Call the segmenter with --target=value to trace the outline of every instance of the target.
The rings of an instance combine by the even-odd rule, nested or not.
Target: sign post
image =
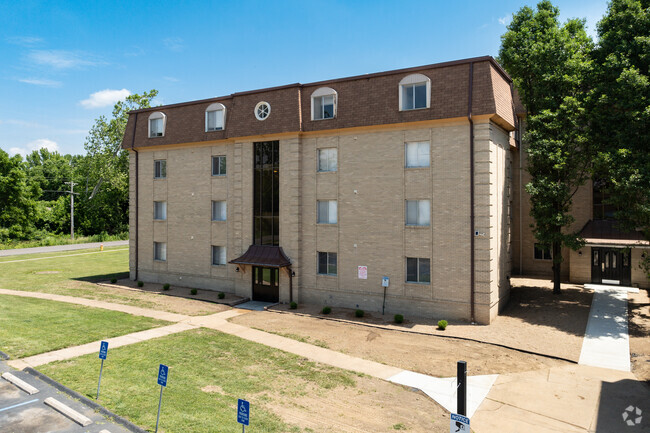
[[[382,315],[384,315],[385,309],[385,304],[387,287],[389,287],[389,277],[385,276],[382,277],[383,296]]]
[[[466,417],[467,413],[466,409],[467,405],[466,403],[467,401],[467,373],[466,375],[467,366],[465,361],[458,361],[457,364],[457,413]]]
[[[237,422],[242,424],[242,433],[245,433],[245,426],[249,425],[250,415],[250,404],[247,400],[238,399],[237,408]]]
[[[161,404],[162,400],[163,388],[167,386],[168,372],[168,366],[160,363],[158,375],[158,379],[157,383],[161,386],[158,412],[155,432],[157,433],[158,429],[159,421],[161,410]]]
[[[99,378],[97,391],[96,400],[98,400],[100,392],[101,378],[102,378],[103,366],[104,360],[107,358],[108,342],[105,341],[101,341],[99,355],[99,359],[101,359],[101,362]]]
[[[462,415],[452,413],[450,423],[450,433],[470,433],[470,419]]]

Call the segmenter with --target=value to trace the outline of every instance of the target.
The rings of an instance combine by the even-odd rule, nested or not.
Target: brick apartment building
[[[224,291],[258,300],[307,303],[382,311],[436,318],[461,318],[489,324],[508,297],[510,272],[551,274],[547,253],[536,247],[530,229],[527,202],[520,186],[526,183],[525,158],[516,141],[517,117],[511,80],[491,56],[306,84],[295,84],[131,112],[122,146],[130,151],[130,278]],[[595,277],[610,280],[612,255],[632,266],[639,256],[640,239],[626,239],[624,244],[593,237],[598,242],[570,256],[569,279],[589,281],[595,276],[589,267],[595,253],[599,270],[606,253],[609,267]],[[591,186],[581,195],[579,224],[594,219]],[[641,283],[642,275],[631,271],[631,282]],[[589,228],[599,237],[603,226]],[[390,278],[387,289],[382,286],[383,276]],[[610,237],[622,237],[610,229]]]

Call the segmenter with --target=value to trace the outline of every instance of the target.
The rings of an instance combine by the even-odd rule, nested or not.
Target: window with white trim
[[[154,260],[159,261],[166,261],[166,243],[162,242],[154,242]]]
[[[227,172],[226,163],[226,156],[212,156],[212,176],[225,176]]]
[[[154,160],[154,178],[157,179],[165,179],[166,177],[166,160]]]
[[[166,202],[164,201],[154,201],[154,220],[166,220],[167,210]]]
[[[321,120],[334,118],[336,117],[337,101],[337,93],[335,90],[328,87],[322,87],[313,92],[311,98],[311,106],[312,120]]]
[[[423,142],[411,142],[405,143],[405,159],[407,168],[418,167],[430,167],[430,144],[427,140]]]
[[[205,117],[205,132],[223,130],[225,127],[225,115],[226,109],[224,105],[220,103],[213,103],[206,108]]]
[[[431,280],[430,275],[430,258],[412,258],[406,257],[406,281],[413,283],[430,283]]]
[[[337,171],[337,148],[325,148],[323,149],[318,149],[318,172],[330,172]]]
[[[317,207],[318,213],[317,218],[317,222],[321,224],[337,224],[337,200],[327,200],[321,201],[320,199],[317,203]]]
[[[166,124],[166,115],[161,112],[153,112],[149,117],[148,128],[148,136],[151,138],[164,136]]]
[[[254,112],[255,116],[258,120],[262,121],[269,117],[271,111],[271,107],[269,103],[264,101],[260,101],[255,107]]]
[[[227,208],[226,201],[212,201],[212,221],[226,221],[227,217]]]
[[[219,265],[225,265],[226,263],[226,248],[222,246],[212,246],[212,265],[218,266]]]
[[[430,200],[406,200],[406,226],[430,226]]]
[[[318,252],[318,274],[323,275],[330,275],[334,276],[337,275],[337,253],[327,252]]]
[[[422,74],[412,74],[402,79],[399,84],[399,107],[400,111],[412,110],[416,109],[429,108],[430,106],[431,80],[428,77]]]

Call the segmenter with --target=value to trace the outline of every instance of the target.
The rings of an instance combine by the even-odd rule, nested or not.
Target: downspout
[[[470,143],[470,230],[470,293],[471,323],[475,323],[475,235],[474,188],[474,126],[472,116],[473,71],[473,62],[469,62],[469,81],[468,104],[468,111],[467,115],[469,123]]]
[[[138,280],[138,267],[139,259],[138,261],[139,245],[138,241],[139,235],[138,227],[139,217],[138,213],[139,207],[139,194],[138,183],[139,175],[138,177],[139,163],[139,154],[134,146],[137,124],[138,113],[136,111],[135,115],[133,133],[132,138],[131,149],[135,154],[135,273],[135,280]]]
[[[519,244],[520,242],[519,251],[519,274],[523,276],[523,226],[522,228],[523,220],[523,212],[522,193],[523,189],[522,180],[523,182],[522,171],[523,167],[522,164],[523,142],[522,132],[521,125],[521,120],[517,118],[517,125],[519,141],[518,145],[519,161],[519,230]]]

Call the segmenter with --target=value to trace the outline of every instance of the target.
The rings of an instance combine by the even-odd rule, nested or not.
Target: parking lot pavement
[[[107,419],[89,407],[61,392],[52,386],[27,373],[11,369],[5,362],[0,360],[0,374],[11,373],[0,379],[0,433],[107,433],[130,433],[127,429]],[[70,409],[76,413],[77,422],[51,407],[52,400],[48,400],[49,405],[44,401],[51,398],[56,400],[64,405],[63,410]],[[31,389],[32,394],[25,391],[20,387],[30,390],[25,383],[38,391]],[[78,422],[88,425],[82,426]]]

